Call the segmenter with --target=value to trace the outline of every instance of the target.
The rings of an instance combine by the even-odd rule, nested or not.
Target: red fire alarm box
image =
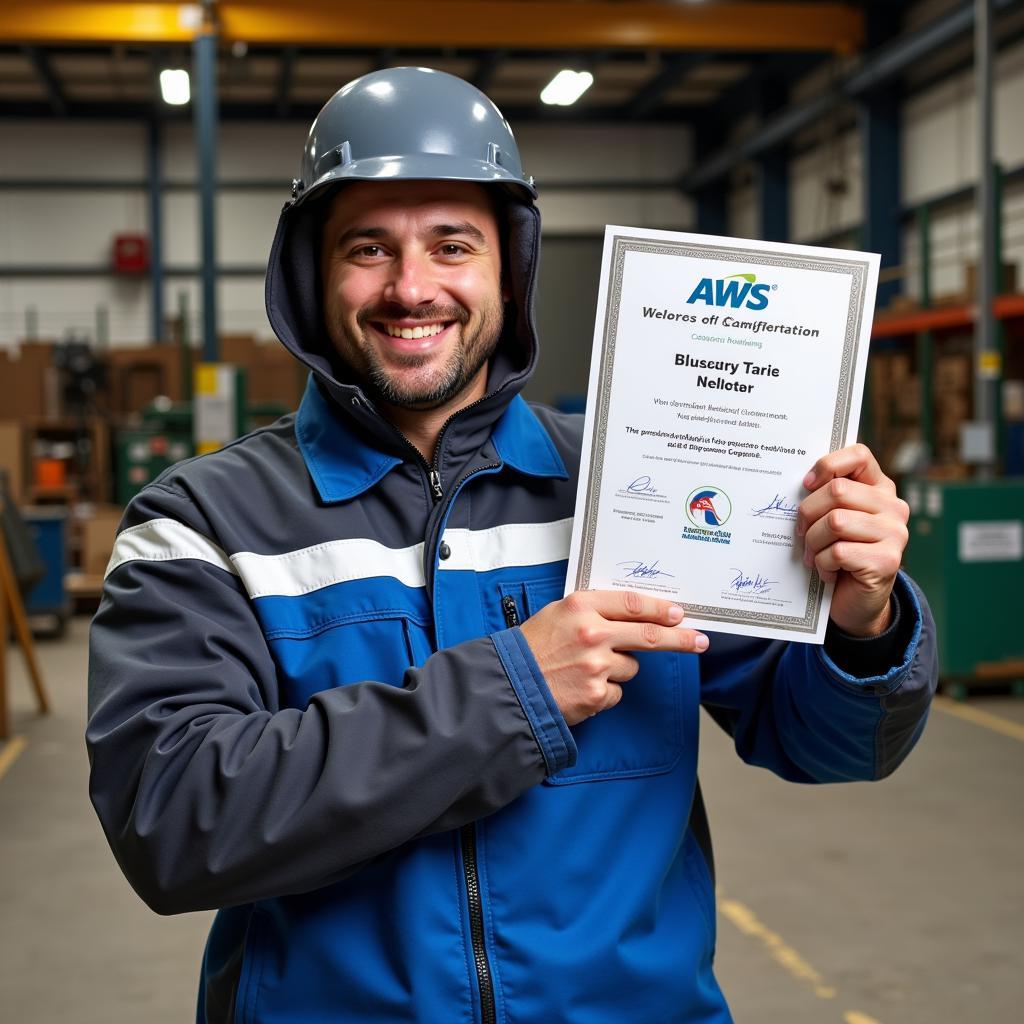
[[[149,252],[148,239],[144,234],[115,234],[113,248],[113,262],[115,273],[138,274],[146,272],[149,267]]]

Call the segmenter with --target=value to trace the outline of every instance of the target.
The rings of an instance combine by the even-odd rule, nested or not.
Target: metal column
[[[163,293],[164,288],[162,230],[162,126],[159,118],[153,116],[148,122],[148,178],[150,257],[151,313],[151,339],[157,343],[164,342],[164,316]]]
[[[697,197],[697,231],[702,234],[719,235],[728,235],[728,221],[726,205],[726,195],[724,189],[712,187],[701,191]]]
[[[193,62],[196,81],[193,98],[195,139],[198,159],[198,176],[202,253],[202,289],[203,359],[209,362],[218,360],[218,334],[217,330],[215,218],[217,105],[217,37],[213,25],[207,20],[193,42]]]
[[[770,241],[787,242],[789,237],[789,207],[788,156],[784,150],[773,150],[758,160],[760,213],[761,213],[761,238]]]
[[[921,439],[924,446],[926,463],[930,463],[935,453],[934,406],[935,398],[933,389],[934,367],[934,339],[931,331],[925,330],[917,335],[917,368],[921,391]],[[930,309],[932,304],[931,273],[931,211],[928,204],[924,204],[918,211],[917,217],[920,270],[920,304],[922,309]]]
[[[902,259],[901,196],[901,169],[899,96],[895,89],[883,89],[865,98],[860,111],[861,138],[865,180],[864,213],[861,243],[867,250],[880,253],[882,270],[899,267]],[[901,289],[900,280],[885,280],[884,276],[878,287],[877,305],[884,308]]]
[[[976,308],[974,387],[974,422],[985,432],[988,458],[979,465],[981,475],[990,475],[996,460],[996,400],[1001,377],[993,304],[996,292],[996,230],[995,185],[993,170],[994,135],[993,116],[993,67],[992,0],[975,0],[975,75],[979,130],[978,139],[978,178],[977,201],[979,229],[979,243]]]
[[[756,159],[760,213],[760,236],[763,240],[785,242],[789,240],[790,205],[789,198],[789,146],[787,141],[767,150]],[[788,104],[788,79],[768,73],[756,77],[757,83],[755,104],[762,123],[768,121]]]
[[[693,197],[696,201],[697,209],[697,231],[704,234],[715,235],[728,235],[727,193],[729,184],[728,180],[712,182],[709,186],[696,190]],[[696,125],[694,155],[698,167],[706,154],[722,143],[722,125],[705,123]]]

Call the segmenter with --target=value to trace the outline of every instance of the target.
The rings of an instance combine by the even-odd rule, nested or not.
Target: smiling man
[[[809,470],[797,525],[807,560],[836,585],[825,647],[695,633],[674,604],[626,592],[563,593],[578,471],[582,419],[526,403],[519,394],[538,358],[532,310],[539,250],[539,214],[511,132],[494,105],[468,83],[425,68],[375,72],[340,89],[314,121],[291,198],[281,215],[268,269],[267,312],[282,343],[312,372],[298,412],[217,452],[171,468],[126,510],[91,636],[89,743],[92,799],[119,863],[141,896],[160,914],[218,908],[202,966],[197,1021],[368,1024],[722,1024],[731,1018],[712,971],[715,908],[711,846],[696,774],[699,706],[732,735],[740,757],[797,782],[880,779],[898,766],[920,735],[935,682],[934,627],[919,592],[899,571],[908,511],[870,452],[861,445],[824,455]]]
[[[379,400],[387,416],[429,459],[433,453],[427,449],[440,424],[460,405],[474,402],[486,393],[486,367],[499,342],[503,321],[500,238],[496,209],[482,186],[465,183],[416,181],[355,183],[340,191],[332,201],[322,235],[321,254],[326,328],[336,350]]]

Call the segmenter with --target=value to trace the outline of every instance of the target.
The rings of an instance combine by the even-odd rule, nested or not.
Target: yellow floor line
[[[797,981],[809,985],[820,999],[835,1000],[839,993],[816,969],[778,935],[759,920],[754,912],[738,900],[724,897],[722,890],[718,889],[718,908],[721,914],[733,924],[744,934],[760,941],[772,957]],[[843,1015],[844,1024],[881,1024],[876,1019],[857,1011],[847,1011]]]
[[[956,702],[947,697],[937,695],[934,699],[934,706],[942,711],[1016,740],[1024,742],[1024,724],[1019,723],[995,714],[981,710],[975,707]]]
[[[776,961],[796,980],[809,984],[820,998],[829,999],[835,998],[836,990],[827,984],[821,974],[815,969],[795,950],[786,944],[777,933],[767,928],[748,907],[735,899],[720,899],[719,911],[744,934],[760,941]]]
[[[0,750],[0,778],[1,780],[23,751],[27,745],[28,741],[23,736],[12,736]]]

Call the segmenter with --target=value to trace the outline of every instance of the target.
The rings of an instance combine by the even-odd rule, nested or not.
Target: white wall
[[[977,120],[973,75],[969,70],[908,101],[904,109],[903,158],[903,191],[905,203],[921,202],[975,182],[978,174]],[[1019,43],[999,54],[994,67],[995,157],[1005,170],[1024,167],[1024,43]],[[978,259],[978,223],[972,199],[960,206],[935,213],[932,219],[933,272],[932,289],[935,295],[964,289],[963,262]],[[1024,188],[1013,184],[1003,195],[1004,260],[1019,263],[1024,272]],[[904,236],[905,262],[910,272],[907,282],[907,293],[917,296],[919,283],[919,249],[917,231],[910,227]]]
[[[968,69],[907,100],[902,107],[902,193],[904,205],[918,203],[973,184],[977,177],[976,113],[973,71]],[[790,162],[790,238],[806,242],[850,230],[863,222],[864,174],[861,139],[857,128],[837,132],[828,122],[814,126],[803,138],[820,140]],[[1024,167],[1024,41],[998,53],[994,70],[995,140],[996,158],[1006,170]],[[962,204],[932,213],[932,287],[934,296],[964,289],[964,263],[978,257],[978,231],[973,199]],[[1024,184],[1011,184],[1003,195],[1004,260],[1020,264],[1019,281],[1024,282]],[[734,186],[728,198],[729,231],[737,235],[759,237],[760,229],[756,183]],[[904,233],[905,292],[917,297],[920,283],[918,231],[912,224]],[[949,8],[947,0],[933,0],[915,12],[915,25],[921,26]],[[826,84],[821,74],[794,89],[794,96],[806,96]],[[826,185],[830,178],[840,178],[848,184],[844,195],[833,195]]]
[[[790,163],[790,236],[793,241],[804,242],[849,229],[862,221],[864,171],[860,138],[858,131],[847,131],[828,138],[815,149],[799,155]],[[836,192],[829,184],[843,182],[846,191]]]
[[[0,121],[0,180],[124,180],[124,189],[0,190],[0,347],[25,335],[27,309],[34,309],[42,337],[61,337],[69,328],[94,334],[97,305],[108,309],[111,342],[116,345],[140,345],[150,342],[151,297],[147,280],[122,280],[106,274],[83,277],[3,276],[2,267],[66,267],[101,270],[109,265],[113,236],[122,232],[148,233],[148,192],[138,186],[147,176],[147,136],[145,126],[121,122]],[[686,228],[694,223],[694,206],[670,184],[690,167],[691,143],[688,131],[682,127],[608,125],[592,127],[525,125],[518,135],[525,167],[537,180],[545,232],[586,237],[602,232],[605,223]],[[217,259],[220,266],[260,267],[266,262],[280,210],[298,166],[307,125],[289,122],[241,123],[222,123],[218,137],[218,174],[222,179],[276,182],[272,187],[222,190],[216,198]],[[200,260],[198,197],[194,189],[171,189],[163,196],[163,259],[166,269],[197,268]],[[262,275],[223,276],[217,285],[221,332],[252,332],[267,339],[272,335],[264,313]],[[196,179],[196,157],[190,124],[176,122],[164,128],[163,178],[169,184],[192,184]],[[165,280],[164,309],[169,316],[177,311],[179,292],[187,294],[195,332],[199,321],[199,279],[172,274]],[[553,183],[587,183],[606,188],[544,188]],[[618,188],[615,182],[657,183],[660,187]]]

